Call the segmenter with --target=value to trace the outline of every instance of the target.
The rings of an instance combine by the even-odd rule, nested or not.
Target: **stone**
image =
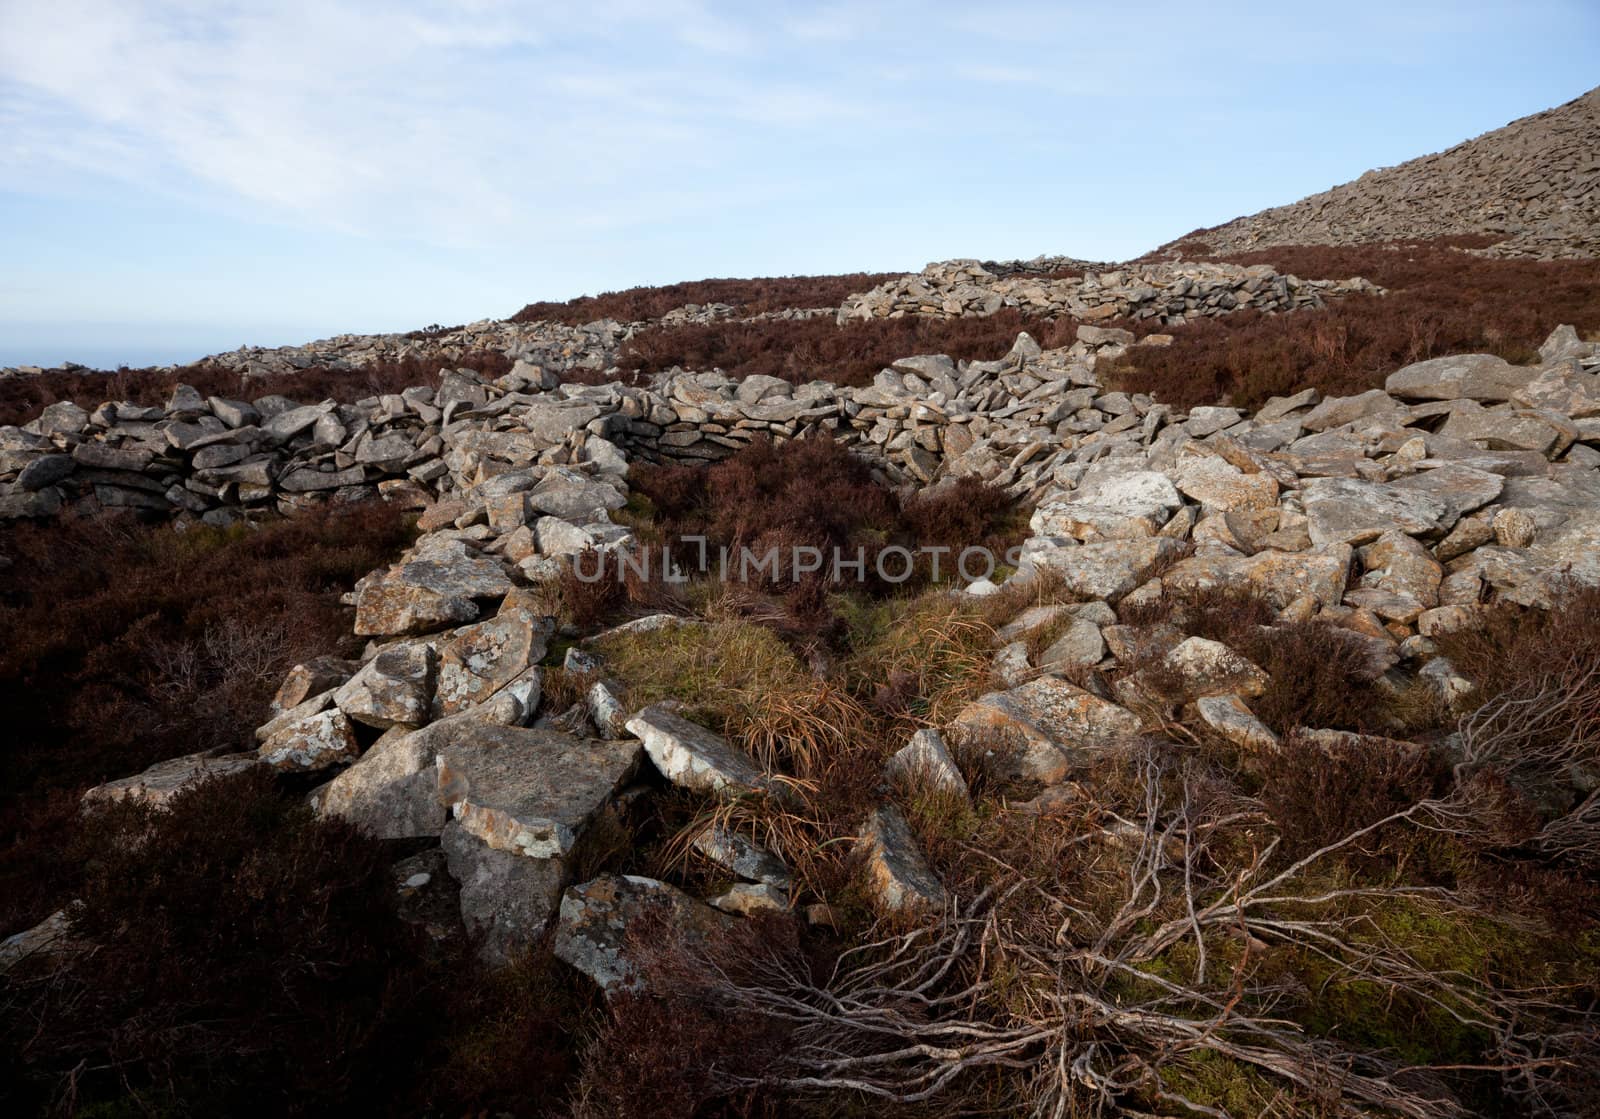
[[[1189,637],[1170,650],[1163,659],[1162,664],[1167,673],[1180,682],[1183,701],[1211,696],[1232,694],[1246,696],[1260,695],[1270,683],[1270,677],[1260,668],[1222,643],[1199,637]]]
[[[648,918],[657,934],[691,946],[700,945],[732,927],[732,919],[663,882],[638,876],[607,874],[568,889],[561,900],[553,947],[555,956],[592,980],[606,995],[643,988],[643,978],[629,952],[629,926]]]
[[[64,454],[46,454],[35,458],[22,468],[16,479],[16,485],[26,492],[35,492],[63,480],[71,474],[77,465],[73,456]]]
[[[361,751],[352,725],[345,712],[335,709],[321,712],[298,721],[269,737],[257,750],[261,761],[277,770],[312,771],[354,760]]]
[[[1419,542],[1404,533],[1389,531],[1381,535],[1377,541],[1361,550],[1360,554],[1364,572],[1360,580],[1361,587],[1377,589],[1408,597],[1425,609],[1438,605],[1439,589],[1443,574],[1441,563]]]
[[[1374,389],[1354,396],[1329,398],[1321,402],[1300,418],[1301,425],[1308,431],[1321,432],[1336,428],[1374,414],[1393,411],[1398,403],[1384,390]]]
[[[480,958],[492,965],[504,965],[537,942],[557,910],[567,869],[559,859],[531,858],[486,846],[454,820],[442,829],[441,844],[446,855],[450,874],[460,885],[459,902],[463,923],[477,944]]]
[[[708,899],[708,904],[722,912],[744,916],[767,912],[786,912],[790,903],[787,894],[782,890],[765,883],[735,883],[722,894]]]
[[[0,977],[5,975],[26,961],[33,960],[56,959],[77,954],[88,949],[89,945],[73,935],[70,907],[55,912],[36,925],[0,940]]]
[[[889,758],[885,766],[885,775],[892,780],[902,780],[913,786],[950,794],[965,802],[971,801],[968,786],[938,730],[925,727],[915,732],[908,743]]]
[[[193,785],[209,779],[234,775],[261,764],[256,756],[248,753],[213,756],[202,753],[183,756],[156,763],[140,774],[107,782],[89,789],[83,794],[82,801],[85,806],[129,799],[154,807],[160,807],[181,791]]]
[[[476,620],[480,611],[475,599],[503,597],[513,585],[496,560],[471,552],[461,541],[438,541],[418,550],[412,558],[358,583],[354,632],[360,636],[394,636],[423,633],[449,625]]]
[[[950,727],[969,743],[1009,754],[1018,774],[1049,785],[1061,782],[1072,768],[1088,764],[1097,755],[1125,744],[1141,732],[1140,720],[1126,709],[1055,677],[1042,677],[1007,691],[988,693],[961,710]]]
[[[1452,413],[1440,431],[1443,436],[1477,443],[1489,450],[1524,450],[1555,457],[1578,437],[1579,432],[1570,422],[1554,413],[1529,410],[1514,411],[1485,411],[1473,413],[1459,411]]]
[[[1214,695],[1196,698],[1195,708],[1202,721],[1225,740],[1243,749],[1254,752],[1270,752],[1279,748],[1279,737],[1256,717],[1239,695]]]
[[[918,914],[936,912],[944,907],[946,897],[944,889],[925,861],[902,814],[891,804],[876,809],[869,817],[855,851],[863,861],[866,888],[879,908],[891,914]]]
[[[1075,616],[1064,632],[1040,653],[1037,666],[1044,671],[1063,672],[1096,666],[1104,657],[1106,649],[1100,626],[1085,618]]]
[[[1424,493],[1442,502],[1446,509],[1446,521],[1453,523],[1462,516],[1497,500],[1504,487],[1504,479],[1498,474],[1458,464],[1448,463],[1388,482],[1391,489]]]
[[[585,529],[554,516],[541,516],[534,525],[535,536],[540,553],[547,556],[575,556],[597,545],[596,537]]]
[[[517,611],[502,611],[497,617],[465,628],[439,648],[437,678],[432,703],[433,717],[449,716],[485,702],[513,680],[524,675],[544,658],[555,624],[554,619]]]
[[[1006,687],[1013,687],[1019,685],[1034,675],[1026,644],[1020,640],[1007,643],[996,652],[992,664],[994,674]]]
[[[381,729],[399,725],[420,726],[429,720],[438,660],[432,647],[422,643],[405,643],[382,650],[334,693],[334,701],[341,711],[358,722]]]
[[[1409,365],[1388,376],[1385,387],[1388,393],[1403,400],[1451,400],[1463,398],[1487,402],[1508,401],[1517,390],[1527,384],[1533,375],[1530,370],[1514,366],[1497,356],[1485,354],[1458,354],[1427,360]]]
[[[1498,511],[1492,520],[1491,529],[1495,540],[1501,547],[1526,548],[1533,544],[1537,531],[1536,523],[1526,510],[1518,508],[1505,508]]]
[[[696,834],[692,844],[693,848],[716,864],[749,881],[770,885],[781,890],[788,890],[792,884],[791,874],[787,866],[775,855],[746,837],[714,821],[707,825]]]
[[[1265,510],[1277,506],[1279,483],[1267,473],[1248,473],[1214,455],[1189,455],[1180,459],[1174,478],[1177,488],[1186,496],[1198,502],[1208,510],[1227,511]]]
[[[723,737],[680,716],[668,704],[658,703],[636,713],[626,724],[627,729],[642,740],[651,761],[669,782],[694,791],[733,795],[770,790],[770,781],[753,759],[731,746]]]
[[[604,519],[604,512],[622,508],[627,500],[610,485],[592,481],[577,472],[563,470],[550,474],[535,487],[528,497],[530,506],[539,512],[576,523],[585,523]]]
[[[440,799],[436,760],[440,751],[456,742],[471,742],[476,735],[489,731],[489,724],[459,715],[414,731],[398,726],[386,731],[355,763],[324,786],[316,806],[320,814],[343,818],[381,839],[399,839],[439,835],[448,819],[448,808]]]
[[[360,662],[329,656],[323,656],[292,666],[269,706],[275,716],[298,706],[313,697],[336,689],[350,679],[361,667]]]
[[[1280,611],[1305,594],[1323,606],[1336,606],[1343,600],[1353,551],[1348,545],[1336,544],[1322,551],[1313,553],[1290,553],[1268,550],[1247,557],[1219,555],[1196,556],[1179,561],[1163,574],[1162,583],[1169,589],[1184,593],[1220,588],[1259,595]]]
[[[1398,487],[1385,483],[1346,478],[1315,478],[1307,482],[1301,492],[1313,547],[1324,549],[1338,543],[1361,544],[1375,540],[1386,531],[1397,530],[1414,536],[1443,531],[1450,519],[1449,509],[1444,502],[1422,491]]]
[[[589,822],[635,773],[643,756],[638,741],[614,742],[580,738],[553,730],[477,725],[438,750],[435,762],[439,800],[448,804],[461,828],[489,847],[532,858],[547,859],[568,855]]]
[[[1154,571],[1182,554],[1184,547],[1182,542],[1163,536],[1139,540],[1123,540],[1052,549],[1035,553],[1027,560],[1036,569],[1058,576],[1066,590],[1079,597],[1115,602],[1147,580]]]

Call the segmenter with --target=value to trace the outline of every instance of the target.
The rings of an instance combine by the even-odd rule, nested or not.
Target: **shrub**
[[[382,847],[340,822],[318,821],[302,803],[279,794],[269,773],[256,771],[186,789],[160,811],[127,802],[98,812],[86,821],[78,848],[83,867],[82,905],[73,918],[74,933],[95,946],[46,981],[15,982],[5,988],[7,1044],[18,1046],[32,1083],[10,1087],[44,1093],[64,1082],[66,1112],[120,1099],[159,1113],[178,1105],[199,1114],[316,1114],[359,1103],[370,1108],[392,1091],[392,1047],[427,1021],[416,999],[422,982],[407,929],[394,917],[392,885]]]
[[[1167,347],[1135,346],[1109,367],[1108,382],[1129,392],[1145,392],[1181,409],[1224,401],[1253,409],[1270,397],[1314,386],[1329,395],[1348,395],[1381,386],[1386,375],[1406,364],[1455,352],[1489,352],[1513,362],[1529,362],[1554,326],[1572,322],[1581,332],[1600,328],[1600,263],[1590,260],[1546,262],[1486,258],[1436,243],[1347,247],[1297,246],[1221,258],[1239,264],[1269,264],[1280,271],[1308,277],[1363,276],[1389,289],[1386,296],[1350,296],[1317,310],[1268,315],[1251,309],[1220,317],[1202,319],[1171,330],[1175,340]]]
[[[351,372],[320,366],[281,375],[248,377],[205,362],[174,368],[122,368],[113,372],[99,371],[48,372],[36,375],[0,377],[0,424],[20,425],[36,417],[46,405],[68,399],[90,410],[106,400],[125,401],[147,406],[165,404],[178,384],[188,384],[206,395],[251,399],[271,394],[302,400],[335,399],[344,403],[420,385],[437,386],[442,369],[469,368],[492,378],[510,371],[512,362],[505,354],[481,350],[451,360],[437,355],[422,359],[414,356],[371,363]]]
[[[896,273],[856,273],[831,276],[799,276],[744,279],[710,279],[650,287],[639,287],[559,302],[539,302],[528,304],[509,320],[520,323],[548,320],[576,326],[606,317],[629,323],[658,317],[688,304],[724,303],[735,307],[739,315],[746,316],[792,308],[838,307],[849,295],[866,291],[900,274]]]
[[[1009,308],[990,316],[941,319],[919,316],[871,320],[839,326],[831,319],[724,322],[677,327],[656,327],[639,333],[624,346],[618,365],[645,375],[663,372],[675,366],[697,370],[719,369],[735,379],[763,373],[800,384],[820,378],[841,385],[864,385],[893,361],[916,354],[943,353],[957,359],[997,359],[1009,351],[1020,331],[1027,330],[1047,349],[1068,345],[1075,339],[1076,322],[1025,317],[1018,311]]]
[[[112,516],[42,525],[14,524],[0,540],[0,550],[14,562],[0,600],[0,625],[9,636],[0,653],[0,704],[10,713],[4,755],[9,780],[0,792],[0,930],[9,932],[38,920],[57,907],[73,880],[59,843],[77,794],[93,783],[138,772],[158,760],[204,750],[247,750],[283,673],[297,661],[335,651],[354,652],[349,611],[337,599],[355,580],[387,560],[411,535],[406,516],[391,505],[373,503],[356,506],[328,506],[254,528],[144,526]]]

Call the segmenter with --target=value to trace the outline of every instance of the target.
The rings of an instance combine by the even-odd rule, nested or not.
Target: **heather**
[[[1388,245],[1286,247],[1221,258],[1238,264],[1265,264],[1302,277],[1361,275],[1389,290],[1384,296],[1351,296],[1320,309],[1275,316],[1246,309],[1231,315],[1194,321],[1174,330],[1171,346],[1136,346],[1109,368],[1108,378],[1117,388],[1148,393],[1180,409],[1222,401],[1253,409],[1270,397],[1313,387],[1330,396],[1355,394],[1380,385],[1397,367],[1452,353],[1492,353],[1515,363],[1527,362],[1555,326],[1569,322],[1582,333],[1600,330],[1600,265],[1591,260],[1551,261],[1489,258],[1438,243]]]
[[[735,314],[742,317],[793,309],[836,307],[847,295],[870,288],[895,274],[851,273],[831,276],[799,276],[740,279],[713,279],[633,288],[559,302],[535,302],[522,307],[509,321],[523,323],[550,320],[573,326],[607,318],[627,323],[659,318],[686,305],[726,304],[733,307]]]

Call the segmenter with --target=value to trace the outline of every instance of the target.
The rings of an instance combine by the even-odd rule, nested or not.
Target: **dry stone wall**
[[[1200,263],[1171,263],[1109,267],[1086,271],[1081,277],[1053,278],[1023,269],[997,272],[974,260],[931,263],[919,273],[900,277],[846,300],[837,313],[839,322],[920,315],[941,318],[990,315],[1009,307],[1028,313],[1094,323],[1116,318],[1149,319],[1172,326],[1249,307],[1264,311],[1282,311],[1322,306],[1326,298],[1358,292],[1379,294],[1383,290],[1363,279],[1309,281],[1275,272],[1271,267]]]

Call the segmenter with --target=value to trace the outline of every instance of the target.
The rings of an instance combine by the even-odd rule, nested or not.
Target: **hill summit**
[[[1163,247],[1192,257],[1244,252],[1280,245],[1342,245],[1447,238],[1473,238],[1473,247],[1498,255],[1553,259],[1600,255],[1600,87],[1564,105],[1525,117],[1442,152],[1366,173],[1355,180],[1297,201],[1189,234]]]

